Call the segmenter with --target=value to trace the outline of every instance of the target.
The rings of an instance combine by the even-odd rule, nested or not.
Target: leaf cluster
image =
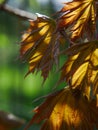
[[[73,0],[72,2],[64,3],[64,7],[58,12],[59,16],[56,20],[53,19],[44,15],[36,14],[38,19],[34,20],[30,20],[30,26],[28,30],[24,34],[21,41],[20,56],[22,60],[29,63],[29,70],[27,74],[41,71],[41,75],[42,75],[45,82],[54,64],[58,65],[59,61],[59,57],[63,55],[68,57],[63,65],[60,70],[61,74],[59,81],[59,83],[63,82],[67,82],[68,86],[61,90],[46,97],[45,102],[35,109],[35,114],[32,119],[30,123],[27,127],[34,123],[38,123],[42,120],[46,119],[41,129],[44,130],[73,130],[71,129],[78,130],[94,130],[94,128],[98,128],[98,45],[97,20],[98,2],[95,0]],[[64,44],[66,44],[66,48],[63,47]]]

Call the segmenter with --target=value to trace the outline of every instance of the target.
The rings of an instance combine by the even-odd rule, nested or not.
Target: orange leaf
[[[60,13],[64,14],[60,17],[58,27],[59,29],[64,28],[69,28],[69,29],[69,33],[71,30],[71,38],[72,40],[76,40],[76,39],[81,37],[81,35],[86,34],[86,33],[90,35],[87,35],[88,39],[93,38],[96,26],[95,28],[95,1],[93,0],[74,0],[71,2],[65,3],[65,6],[61,9]],[[68,27],[72,27],[70,28]]]
[[[46,16],[37,14],[38,16],[36,20],[34,21],[31,20],[30,23],[30,27],[27,31],[23,36],[22,38],[21,45],[20,54],[23,60],[29,62],[29,72],[27,74],[35,71],[35,68],[38,71],[42,70],[42,76],[44,77],[44,81],[46,79],[53,65],[54,61],[57,63],[58,61],[59,46],[61,38],[60,34],[54,29],[56,29],[56,25],[55,21]]]
[[[71,85],[73,88],[77,88],[77,87],[84,91],[85,87],[89,86],[92,87],[93,95],[96,95],[98,92],[98,41],[91,41],[93,42],[89,42],[82,44],[75,45],[70,48],[65,52],[69,55],[70,55],[67,61],[63,67],[62,68],[61,81],[65,81],[66,79],[66,81],[71,83]]]
[[[95,100],[93,101],[88,102],[88,100],[84,97],[80,91],[76,89],[77,90],[72,90],[68,87],[61,90],[56,93],[52,94],[48,96],[45,102],[35,109],[35,113],[36,112],[31,121],[27,127],[26,129],[32,125],[34,123],[38,123],[45,119],[45,121],[41,129],[42,130],[73,130],[91,130],[95,128],[97,128],[98,120],[98,108],[96,108]]]

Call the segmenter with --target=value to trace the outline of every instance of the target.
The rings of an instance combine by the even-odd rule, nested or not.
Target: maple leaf
[[[98,92],[98,41],[91,41],[93,42],[89,42],[81,44],[75,45],[70,48],[65,52],[69,55],[70,55],[68,59],[65,63],[63,67],[62,68],[61,81],[65,81],[70,82],[70,83],[73,88],[77,88],[77,87],[84,91],[85,89],[89,91],[89,96],[90,94],[90,93],[89,89],[91,88],[93,92],[93,95],[96,95]]]
[[[65,29],[69,28],[69,32],[71,32],[71,39],[73,40],[77,40],[75,39],[79,38],[84,35],[84,37],[87,33],[87,36],[86,37],[90,39],[93,38],[94,38],[95,31],[96,27],[95,22],[96,18],[95,15],[96,17],[95,8],[95,2],[96,4],[95,0],[74,0],[71,2],[65,3],[65,6],[61,9],[60,13],[62,13],[62,15],[59,19],[58,28],[61,29],[62,27],[62,29],[66,28]]]
[[[27,126],[25,130],[29,127],[34,123],[38,123],[45,119],[45,121],[43,125],[42,126],[41,130],[77,130],[91,130],[95,128],[97,128],[98,120],[98,108],[96,107],[95,100],[93,100],[89,102],[88,101],[82,94],[81,91],[77,90],[72,90],[68,87],[65,88],[59,91],[48,96],[44,103],[39,106],[40,107],[35,108],[35,114],[32,119],[28,126]]]
[[[26,74],[28,74],[32,72],[32,74],[35,70],[39,71],[41,70],[42,72],[42,76],[44,77],[44,81],[46,79],[53,65],[54,62],[54,60],[57,65],[58,61],[59,46],[60,42],[60,34],[57,32],[55,32],[56,26],[56,22],[48,17],[43,15],[37,14],[37,19],[33,21],[31,19],[30,22],[30,27],[24,35],[23,35],[21,43],[20,55],[24,61],[30,62],[29,63],[29,72]]]

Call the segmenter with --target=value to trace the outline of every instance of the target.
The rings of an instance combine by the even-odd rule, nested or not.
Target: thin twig
[[[23,19],[30,19],[35,20],[37,16],[35,14],[22,10],[11,6],[7,4],[3,4],[0,6],[0,10],[2,10],[14,15],[15,15]]]

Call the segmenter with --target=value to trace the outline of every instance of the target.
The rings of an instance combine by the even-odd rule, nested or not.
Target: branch
[[[17,8],[10,6],[7,4],[3,4],[1,5],[0,6],[0,10],[2,10],[9,13],[17,16],[23,19],[30,19],[35,20],[37,16],[36,15],[31,13]]]

